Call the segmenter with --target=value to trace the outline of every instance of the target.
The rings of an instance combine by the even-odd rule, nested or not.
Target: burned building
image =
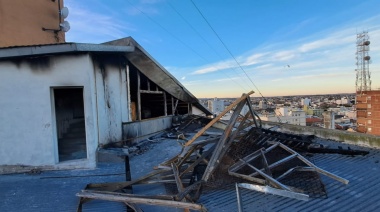
[[[121,142],[132,142],[171,127],[172,118],[177,115],[190,114],[211,115],[186,88],[148,54],[132,37],[103,44],[93,44],[71,43],[8,47],[0,49],[0,120],[1,125],[0,134],[0,167],[6,167],[35,166],[56,169],[65,168],[92,168],[96,166],[96,152],[98,148],[110,143]]]

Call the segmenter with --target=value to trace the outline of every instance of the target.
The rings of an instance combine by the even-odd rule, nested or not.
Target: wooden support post
[[[178,104],[179,100],[177,98],[176,101],[174,108],[174,111],[178,110],[177,109]]]
[[[169,115],[167,113],[167,99],[166,92],[163,92],[164,104],[164,112],[165,116]]]
[[[256,117],[258,117],[252,107],[252,104],[249,97],[246,98],[248,99],[246,99],[249,110],[252,115],[253,120],[256,127],[260,129],[261,127],[261,121],[259,125],[257,122]]]
[[[127,156],[124,156],[125,168],[126,181],[131,181],[131,175],[129,159],[129,155],[125,155]],[[127,212],[132,212],[141,211],[138,207],[133,204],[127,204],[126,202]],[[133,189],[131,185],[130,185],[126,187],[127,192],[132,194],[133,193]]]
[[[147,79],[147,90],[150,91],[150,81],[151,80]]]
[[[141,120],[141,90],[140,92],[141,87],[140,82],[141,84],[140,79],[140,73],[141,72],[137,71],[137,116],[139,117],[137,117],[140,122]]]
[[[131,104],[131,100],[130,83],[130,72],[129,65],[127,62],[126,69],[126,74],[127,86],[126,84],[127,88],[127,92],[128,108],[127,106],[129,113],[128,121],[132,121],[132,116],[133,118]]]
[[[171,95],[171,101],[172,113],[173,117],[175,114],[174,101],[173,95],[172,97]]]

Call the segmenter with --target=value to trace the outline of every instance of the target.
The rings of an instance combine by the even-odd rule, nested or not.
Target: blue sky
[[[258,97],[257,87],[265,97],[266,96],[342,93],[355,92],[355,52],[356,32],[369,31],[370,45],[372,89],[380,88],[380,0],[265,0],[107,0],[65,0],[65,6],[69,8],[70,14],[66,20],[70,22],[71,28],[66,34],[66,42],[99,43],[131,36],[198,98],[207,97],[236,97],[253,89]]]

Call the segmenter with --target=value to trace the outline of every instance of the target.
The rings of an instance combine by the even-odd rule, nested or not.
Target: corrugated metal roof
[[[378,195],[380,190],[380,151],[375,149],[349,146],[353,149],[357,149],[366,150],[370,152],[367,156],[348,156],[337,154],[314,154],[310,159],[315,165],[350,181],[348,185],[346,185],[327,177],[321,176],[322,181],[325,185],[327,192],[327,198],[310,198],[309,201],[305,201],[256,192],[244,189],[240,189],[244,211],[377,211],[380,207],[380,195]],[[237,201],[235,188],[232,184],[229,188],[204,194],[200,198],[199,203],[204,204],[209,211],[237,211]],[[331,146],[337,145],[348,146],[336,142],[321,141]]]
[[[349,184],[345,185],[326,177],[321,177],[327,191],[327,198],[315,198],[308,201],[298,200],[241,189],[242,199],[244,211],[365,211],[377,211],[380,207],[380,158],[380,150],[349,145],[353,149],[368,150],[369,154],[365,156],[348,156],[336,154],[315,154],[310,158],[313,163],[319,167],[350,180]],[[74,195],[89,183],[116,182],[124,180],[124,163],[99,163],[98,168],[94,170],[81,170],[49,171],[43,172],[39,175],[18,174],[12,175],[0,175],[0,208],[4,211],[57,211],[75,211],[79,199]],[[131,157],[130,160],[132,179],[136,179],[150,172],[157,162],[166,160],[177,154],[182,148],[178,145],[173,145],[174,140],[168,139],[150,143],[145,153]],[[237,202],[235,186],[233,185],[226,188],[202,194],[198,203],[203,204],[211,212],[218,211],[237,211]],[[100,201],[95,200],[87,203],[83,206],[83,211],[125,211],[124,205],[118,202]],[[161,184],[152,187],[134,186],[134,194],[147,194],[152,193],[152,189],[166,191]],[[155,211],[184,211],[173,208],[149,206],[140,207],[146,212]],[[317,140],[331,146],[342,146],[346,149],[348,145],[336,142]],[[162,153],[157,155],[158,150]]]

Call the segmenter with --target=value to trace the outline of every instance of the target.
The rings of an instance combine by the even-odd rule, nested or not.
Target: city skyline
[[[100,43],[124,37],[131,36],[138,42],[163,66],[183,84],[192,93],[198,98],[225,97],[235,97],[252,90],[256,91],[253,96],[260,96],[259,90],[265,96],[313,95],[333,93],[355,93],[355,69],[356,33],[368,30],[371,42],[369,55],[372,59],[370,70],[372,74],[372,89],[380,88],[380,42],[380,16],[377,12],[377,8],[380,4],[379,0],[357,1],[273,1],[260,2],[246,1],[201,1],[193,0],[179,1],[153,0],[127,1],[115,0],[106,2],[100,1],[80,1],[66,0],[65,5],[71,10],[68,19],[72,28],[66,35],[66,42]]]

